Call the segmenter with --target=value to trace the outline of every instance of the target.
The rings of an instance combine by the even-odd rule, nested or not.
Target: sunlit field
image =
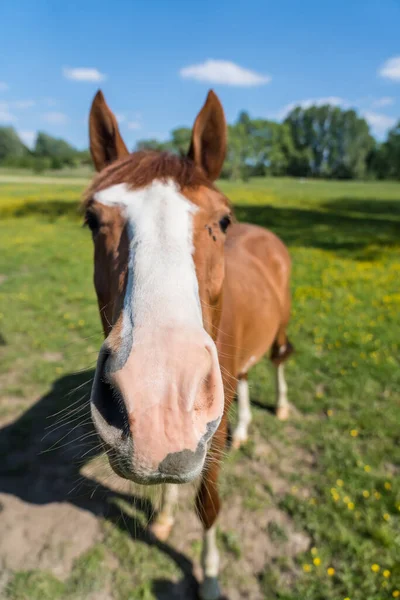
[[[220,183],[235,206],[237,218],[272,228],[289,247],[293,261],[293,308],[289,334],[296,351],[285,369],[293,413],[288,423],[279,423],[271,411],[274,401],[273,371],[267,358],[250,373],[251,395],[254,400],[250,442],[239,451],[230,450],[220,479],[223,505],[219,526],[223,592],[231,600],[381,600],[400,597],[400,184],[320,182],[262,178],[245,183]],[[139,499],[142,489],[119,482],[97,455],[97,440],[91,435],[87,400],[97,352],[102,340],[92,281],[92,244],[89,232],[82,227],[78,206],[83,183],[0,183],[0,481],[0,597],[16,600],[113,600],[195,599],[199,574],[201,529],[192,509],[193,486],[183,492],[175,529],[167,544],[156,543],[145,530],[155,508],[156,497]]]

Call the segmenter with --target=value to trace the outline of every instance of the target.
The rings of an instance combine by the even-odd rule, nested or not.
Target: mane
[[[212,189],[216,189],[200,168],[189,158],[175,155],[168,152],[146,151],[138,151],[108,166],[95,176],[92,182],[83,195],[83,205],[87,205],[93,197],[94,193],[120,183],[125,183],[134,188],[139,188],[147,186],[156,179],[163,181],[173,179],[181,189],[205,186]]]

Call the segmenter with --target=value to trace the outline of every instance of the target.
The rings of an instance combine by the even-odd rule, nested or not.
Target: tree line
[[[13,127],[0,127],[0,166],[31,169],[36,172],[42,172],[49,169],[61,169],[65,167],[77,167],[84,164],[88,166],[92,164],[90,153],[88,150],[79,151],[63,139],[59,139],[42,132],[38,132],[34,146],[32,150],[26,147]]]
[[[222,178],[247,180],[255,176],[286,176],[343,179],[400,179],[400,121],[389,131],[385,141],[379,142],[372,136],[367,122],[353,110],[345,110],[336,106],[295,107],[281,123],[261,118],[252,119],[247,112],[241,112],[234,124],[228,126],[228,148]],[[32,168],[39,170],[91,163],[89,151],[79,151],[63,140],[54,138],[44,133],[39,133],[33,150],[28,150],[21,141],[13,128],[4,128],[0,129],[0,164]],[[144,139],[137,142],[136,149],[147,149],[166,150],[176,153],[185,154],[190,144],[191,129],[186,126],[173,129],[168,140]]]

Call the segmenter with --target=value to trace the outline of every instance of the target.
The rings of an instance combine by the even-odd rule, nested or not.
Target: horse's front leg
[[[157,539],[161,541],[166,541],[172,529],[174,522],[174,510],[178,500],[178,493],[179,495],[178,485],[174,484],[164,484],[162,494],[161,507],[154,521],[150,526],[150,529]]]
[[[220,596],[220,590],[218,581],[219,569],[219,554],[217,546],[216,533],[216,522],[220,509],[220,501],[217,486],[222,458],[226,442],[227,432],[227,419],[225,414],[213,439],[211,448],[207,457],[199,490],[196,499],[196,506],[197,512],[204,528],[203,539],[203,546],[201,559],[203,572],[203,580],[200,586],[200,598],[203,600],[217,600]]]

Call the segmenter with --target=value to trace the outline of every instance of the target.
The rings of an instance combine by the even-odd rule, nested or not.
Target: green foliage
[[[259,118],[253,119],[244,111],[240,113],[235,123],[228,126],[228,143],[227,154],[222,173],[222,178],[247,181],[250,177],[270,175],[275,176],[289,175],[299,177],[311,177],[341,179],[352,179],[396,177],[399,162],[397,158],[399,129],[393,131],[384,149],[370,135],[368,123],[353,110],[343,110],[338,107],[327,105],[325,106],[312,106],[306,109],[299,107],[292,110],[283,123]],[[184,155],[189,148],[191,132],[189,128],[181,127],[172,131],[170,139],[164,143],[154,139],[137,142],[137,149],[167,150]],[[386,160],[389,153],[392,158],[392,162]]]
[[[389,133],[387,141],[384,145],[385,159],[386,157],[388,168],[388,177],[400,180],[400,119],[397,124]]]
[[[25,156],[27,153],[27,149],[23,143],[22,143],[13,127],[0,127],[0,162],[9,157],[12,158],[19,158]]]
[[[42,132],[39,132],[37,136],[34,152],[36,156],[42,158],[57,159],[61,165],[73,165],[77,153],[76,149],[69,144],[64,140],[56,138]]]
[[[304,178],[308,177],[338,179],[400,179],[400,122],[389,133],[385,143],[379,144],[370,134],[367,122],[353,110],[344,110],[336,106],[326,106],[295,107],[282,123],[260,118],[251,118],[247,112],[241,111],[235,123],[228,126],[228,141],[227,156],[223,167],[222,178],[247,181],[250,177],[277,176],[287,175]],[[64,140],[53,137],[43,132],[38,133],[34,150],[30,152],[22,143],[14,129],[2,127],[0,131],[0,162],[3,166],[28,168],[39,174],[49,168],[53,170],[92,164],[89,150],[79,151]],[[191,138],[191,128],[179,127],[172,130],[168,140],[160,141],[154,138],[138,140],[136,150],[168,151],[180,155],[187,154]]]
[[[329,178],[348,179],[363,178],[366,172],[367,158],[374,142],[365,119],[358,117],[354,110],[343,110],[338,107],[326,105],[324,106],[313,106],[306,109],[298,107],[291,111],[284,123],[289,126],[294,147],[293,162],[289,159],[288,174]]]
[[[4,127],[0,129],[0,164],[5,167],[29,169],[36,173],[42,173],[46,170],[50,169],[55,170],[60,170],[66,167],[77,167],[81,165],[92,165],[90,153],[89,150],[79,151],[62,139],[58,139],[41,132],[38,133],[34,150],[32,151],[28,150],[21,141],[13,128],[9,127]]]

